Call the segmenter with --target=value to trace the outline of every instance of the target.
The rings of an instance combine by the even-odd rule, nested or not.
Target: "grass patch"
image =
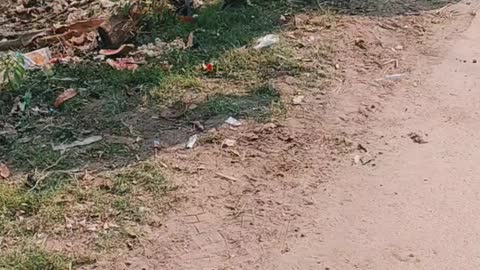
[[[251,91],[245,95],[231,95],[217,94],[201,105],[193,110],[189,111],[186,117],[191,120],[203,120],[219,116],[228,117],[226,116],[241,117],[250,117],[261,121],[268,119],[271,114],[271,106],[281,106],[279,93],[271,85],[264,85]]]
[[[66,257],[60,254],[48,252],[44,250],[34,247],[23,249],[7,253],[8,254],[0,254],[0,269],[19,270],[60,270],[71,269],[72,261]]]
[[[332,7],[343,13],[359,15],[380,16],[390,16],[403,15],[411,13],[415,14],[422,11],[436,9],[451,3],[455,3],[460,0],[340,0],[336,1],[326,0],[297,0],[300,2],[304,2],[304,3],[319,7],[325,7],[327,6]]]
[[[27,215],[30,215],[34,213],[38,210],[37,202],[37,198],[33,195],[24,193],[19,189],[14,186],[11,186],[0,182],[0,215],[2,216],[2,220],[12,218],[14,218],[17,213],[20,212]]]
[[[31,192],[21,186],[12,186],[5,184],[0,184],[0,233],[6,240],[14,242],[16,247],[25,248],[21,250],[22,255],[15,260],[7,259],[10,255],[0,256],[0,268],[5,267],[9,269],[62,269],[65,258],[56,254],[50,254],[37,249],[30,249],[30,238],[41,233],[54,234],[58,237],[69,237],[81,235],[96,234],[98,239],[91,247],[100,252],[116,247],[124,240],[132,237],[131,226],[135,227],[135,224],[148,224],[156,227],[158,219],[168,208],[169,197],[165,196],[172,188],[167,182],[159,165],[154,162],[141,162],[135,165],[112,172],[89,176],[81,181],[64,186],[54,192]],[[13,265],[21,268],[8,268]]]
[[[254,92],[244,95],[245,90],[237,97],[232,93],[225,93],[225,85],[243,85],[252,89],[258,88],[277,76],[288,74],[293,75],[302,71],[293,54],[283,43],[271,49],[258,51],[248,48],[256,38],[280,30],[280,15],[292,11],[291,5],[283,0],[256,3],[251,6],[221,10],[219,5],[208,5],[198,11],[198,21],[193,24],[181,23],[171,12],[145,18],[145,32],[151,32],[137,38],[137,43],[142,44],[153,41],[158,38],[167,42],[180,38],[186,40],[190,32],[194,33],[195,47],[186,50],[168,49],[163,57],[152,59],[135,72],[114,70],[105,64],[88,62],[76,65],[58,65],[50,73],[36,72],[29,74],[21,86],[0,96],[0,122],[9,123],[17,132],[10,137],[0,135],[0,159],[16,169],[24,171],[42,170],[56,163],[62,156],[66,157],[55,165],[54,170],[68,170],[94,164],[122,162],[124,164],[146,151],[141,143],[134,146],[103,141],[89,146],[69,150],[65,153],[52,150],[52,145],[72,142],[96,135],[112,135],[135,139],[139,136],[148,141],[156,136],[149,124],[164,106],[174,104],[191,92],[210,97],[205,104],[195,104],[201,108],[187,114],[200,113],[201,118],[214,117],[216,113],[223,115],[227,113],[258,118],[254,115],[257,110],[262,114],[269,108],[262,96]],[[10,116],[9,112],[16,98],[30,92],[32,97],[27,112],[20,116]],[[78,95],[64,104],[60,109],[51,106],[59,94],[70,88],[76,89]],[[214,63],[216,70],[212,73],[205,73],[200,66],[206,63]],[[209,85],[208,92],[205,83],[213,78],[225,82],[219,86]],[[138,119],[143,126],[124,123],[130,119]],[[245,112],[244,106],[253,106],[250,114]],[[180,119],[180,123],[170,123],[174,126],[182,124],[184,119]],[[165,62],[171,65],[171,69],[165,69]],[[159,138],[163,141],[178,141]],[[186,137],[180,134],[178,138]]]
[[[23,244],[39,233],[53,234],[59,238],[93,234],[98,237],[96,250],[109,249],[131,236],[125,228],[139,224],[157,224],[159,216],[167,209],[169,199],[164,195],[171,190],[159,165],[154,162],[145,161],[113,171],[89,176],[78,173],[92,167],[109,168],[119,164],[124,166],[151,153],[151,142],[154,138],[164,142],[169,138],[158,138],[159,134],[188,139],[192,120],[207,121],[212,118],[232,116],[266,120],[276,111],[283,111],[279,92],[268,84],[271,79],[285,74],[296,75],[303,71],[296,61],[294,53],[283,42],[272,48],[257,51],[250,48],[256,38],[281,30],[280,15],[292,11],[285,0],[261,2],[253,6],[220,10],[218,5],[208,6],[200,10],[196,24],[182,24],[171,13],[147,18],[145,31],[150,33],[138,37],[137,44],[143,44],[159,38],[167,42],[180,38],[186,40],[190,32],[194,33],[194,47],[186,50],[169,50],[159,59],[151,59],[135,72],[114,70],[105,64],[89,62],[77,65],[57,66],[50,72],[34,72],[29,74],[22,85],[0,95],[0,132],[7,125],[15,132],[0,135],[0,160],[8,165],[16,175],[22,172],[32,175],[34,181],[41,179],[35,189],[20,184],[16,187],[0,183],[0,234]],[[64,269],[69,260],[57,254],[51,254],[22,244],[21,255],[11,252],[0,259],[0,268],[15,269]],[[183,102],[183,98],[193,92],[202,98],[181,116],[173,120],[160,118],[164,106]],[[62,152],[53,150],[52,145],[66,144],[92,136],[104,136],[102,141]],[[23,114],[10,116],[10,110],[18,97],[31,94],[32,98]],[[60,93],[71,88],[79,94],[59,108],[54,108],[53,103]],[[215,72],[203,72],[201,64],[214,63]],[[113,137],[136,143],[120,143],[107,138]],[[240,91],[230,91],[230,86]],[[172,67],[165,68],[166,61]],[[16,261],[8,256],[17,256]]]

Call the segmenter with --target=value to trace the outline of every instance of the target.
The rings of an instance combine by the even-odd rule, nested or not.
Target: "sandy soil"
[[[477,205],[480,201],[479,168],[476,161],[480,159],[480,138],[476,132],[480,106],[477,83],[480,76],[480,59],[480,18],[473,13],[480,3],[461,3],[419,16],[391,18],[346,17],[339,20],[336,30],[308,31],[300,30],[285,34],[305,41],[305,53],[315,48],[314,43],[335,41],[337,73],[328,85],[303,78],[284,77],[275,82],[287,100],[298,94],[305,95],[304,104],[293,107],[287,120],[261,126],[252,123],[235,130],[224,128],[210,140],[237,139],[237,146],[224,148],[216,144],[205,144],[191,152],[173,150],[164,154],[165,165],[173,171],[181,188],[177,196],[186,200],[168,216],[162,226],[140,240],[142,247],[113,257],[104,258],[95,265],[95,269],[400,269],[477,269],[480,265],[480,232],[476,223],[480,216]],[[395,77],[385,75],[402,74]]]

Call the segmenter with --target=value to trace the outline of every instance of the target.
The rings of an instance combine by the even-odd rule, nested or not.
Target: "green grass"
[[[342,13],[359,15],[378,16],[390,16],[403,15],[411,13],[415,14],[421,11],[436,9],[441,7],[449,3],[455,3],[460,0],[339,0],[335,1],[325,0],[297,0],[299,1],[307,2],[307,4],[311,4],[322,7],[331,7]]]
[[[2,183],[0,183],[0,226],[1,228],[3,223],[9,220],[14,220],[17,215],[20,214],[25,216],[29,216],[34,214],[38,209],[38,199],[35,195],[26,193],[17,187]]]
[[[171,13],[146,18],[144,31],[151,32],[137,38],[137,44],[143,44],[158,38],[168,42],[179,37],[186,40],[190,32],[194,32],[195,47],[185,50],[171,50],[158,59],[151,59],[135,72],[114,70],[105,64],[91,61],[75,65],[57,66],[49,72],[30,72],[21,86],[0,94],[0,124],[7,123],[15,127],[16,134],[0,135],[0,160],[6,163],[21,180],[15,186],[0,182],[0,234],[9,239],[16,239],[19,248],[0,256],[0,269],[62,269],[70,263],[68,258],[31,247],[27,244],[31,238],[39,233],[54,234],[58,237],[69,237],[72,233],[81,234],[85,228],[66,229],[66,219],[83,220],[88,224],[99,224],[109,221],[121,227],[106,231],[98,230],[99,239],[92,249],[97,251],[112,248],[130,235],[125,231],[131,224],[155,224],[168,205],[168,193],[171,189],[159,165],[152,161],[137,161],[151,155],[151,139],[157,139],[162,130],[179,130],[172,136],[176,138],[188,137],[192,120],[206,121],[219,117],[234,116],[262,121],[270,118],[274,113],[284,110],[279,92],[269,83],[271,79],[284,75],[297,75],[305,70],[297,63],[295,54],[288,44],[282,42],[271,48],[259,51],[253,50],[251,46],[257,38],[280,30],[280,15],[291,12],[291,7],[283,0],[259,2],[255,6],[221,10],[218,5],[208,6],[199,11],[198,21],[193,24],[180,23]],[[185,103],[185,98],[192,93],[199,96],[194,105],[176,120],[163,120],[158,117],[164,108],[177,103]],[[72,142],[94,135],[102,135],[105,139],[92,145],[69,149],[64,153],[52,150],[52,145]],[[32,98],[30,107],[24,114],[13,116],[9,114],[15,98],[31,92]],[[93,180],[84,180],[82,174],[72,174],[72,170],[79,172],[92,167],[104,169],[136,163],[114,171],[98,173]],[[52,106],[58,95],[71,87],[79,94],[59,108]],[[138,135],[141,140],[133,145],[109,141],[108,134],[136,141]],[[41,179],[35,189],[24,185],[27,173],[35,180]],[[202,70],[201,64],[214,63],[215,72],[209,73]],[[31,108],[39,108],[47,113],[32,112]],[[172,65],[170,71],[164,68],[164,61]],[[169,138],[158,138],[163,142]]]
[[[194,120],[203,120],[219,116],[248,117],[260,120],[266,120],[270,115],[271,111],[271,107],[276,105],[281,106],[279,93],[271,85],[264,85],[250,91],[248,94],[242,96],[238,95],[231,95],[217,94],[210,98],[204,103],[187,114],[187,118]]]
[[[154,219],[162,215],[167,207],[169,198],[165,195],[173,189],[166,180],[163,172],[158,164],[154,162],[139,162],[141,163],[112,172],[107,172],[94,176],[96,179],[65,185],[53,191],[32,192],[22,186],[0,184],[0,235],[6,239],[14,240],[17,248],[30,248],[30,238],[41,233],[55,234],[58,236],[69,237],[72,233],[77,234],[82,233],[85,227],[77,225],[71,230],[65,226],[66,218],[78,221],[84,220],[87,226],[91,224],[103,224],[106,220],[118,226],[105,232],[100,225],[97,232],[105,241],[95,248],[99,250],[109,247],[107,239],[114,239],[120,242],[125,239],[131,237],[127,232],[132,224],[151,224]],[[58,256],[49,257],[47,253],[34,251],[27,252],[15,262],[21,267],[28,267],[12,269],[55,269],[60,261]],[[9,260],[1,261],[4,256],[0,256],[0,269],[11,261]],[[38,263],[38,267],[55,267],[53,268],[27,268],[37,266],[33,263]],[[39,262],[33,262],[31,258],[35,258]]]
[[[228,88],[242,86],[246,89],[257,89],[268,83],[270,79],[283,75],[293,75],[303,72],[288,45],[282,43],[273,48],[260,51],[241,47],[250,45],[260,36],[278,31],[281,27],[279,21],[280,15],[292,11],[285,1],[277,0],[244,7],[220,10],[218,5],[208,6],[199,11],[198,21],[193,24],[180,23],[172,14],[167,13],[146,18],[144,31],[152,33],[139,36],[137,42],[144,43],[159,38],[167,42],[179,37],[185,40],[190,32],[194,32],[196,47],[186,50],[171,50],[159,59],[152,59],[135,72],[114,70],[105,64],[94,62],[66,66],[58,65],[50,73],[36,72],[29,74],[21,86],[0,96],[0,119],[16,126],[17,136],[12,138],[0,138],[0,159],[16,169],[24,171],[41,170],[54,164],[61,156],[65,157],[55,166],[54,170],[67,170],[100,163],[129,162],[146,150],[143,146],[132,147],[128,145],[114,144],[104,141],[85,147],[71,149],[64,153],[52,150],[52,145],[68,143],[94,135],[113,135],[135,138],[123,121],[134,118],[145,124],[163,108],[180,101],[189,93],[195,93],[202,97],[205,103],[195,104],[200,108],[188,113],[188,119],[181,119],[172,125],[188,125],[188,120],[195,116],[200,119],[228,114],[258,118],[264,118],[271,104],[279,102],[277,97],[270,95],[272,99],[267,102],[262,96],[242,90],[237,96]],[[10,117],[9,113],[15,98],[28,92],[32,94],[31,106],[45,110],[52,109],[52,105],[59,94],[70,87],[78,91],[78,96],[67,102],[60,108],[51,110],[46,114],[30,112],[20,117]],[[203,63],[213,63],[216,69],[214,73],[206,73],[200,68]],[[147,123],[142,126],[133,126],[137,134],[144,135],[150,128]],[[224,84],[216,86],[208,81],[221,79]],[[166,70],[162,66],[165,61],[172,65],[172,70]],[[254,116],[256,112],[262,113],[259,117]],[[49,188],[48,180],[43,185]],[[247,107],[253,107],[249,113]]]
[[[22,249],[7,253],[8,254],[0,254],[0,269],[11,270],[60,270],[71,269],[72,261],[61,254],[49,252],[35,247],[29,247],[31,248]]]

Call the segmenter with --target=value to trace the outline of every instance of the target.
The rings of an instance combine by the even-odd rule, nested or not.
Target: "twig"
[[[43,173],[52,168],[58,165],[63,158],[65,158],[65,156],[63,155],[58,159],[57,160],[54,164],[53,164],[47,167],[42,171]]]
[[[217,176],[221,178],[226,180],[235,182],[240,181],[237,178],[230,176],[219,173],[216,173],[216,177]]]
[[[399,61],[397,59],[393,59],[391,60],[390,60],[386,62],[382,63],[382,66],[389,65],[387,64],[394,63],[394,67],[397,68],[398,68],[399,64]]]

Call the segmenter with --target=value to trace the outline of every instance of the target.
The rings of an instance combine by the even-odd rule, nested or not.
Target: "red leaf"
[[[214,70],[214,65],[211,63],[210,63],[206,65],[206,70],[209,72],[213,72]]]

